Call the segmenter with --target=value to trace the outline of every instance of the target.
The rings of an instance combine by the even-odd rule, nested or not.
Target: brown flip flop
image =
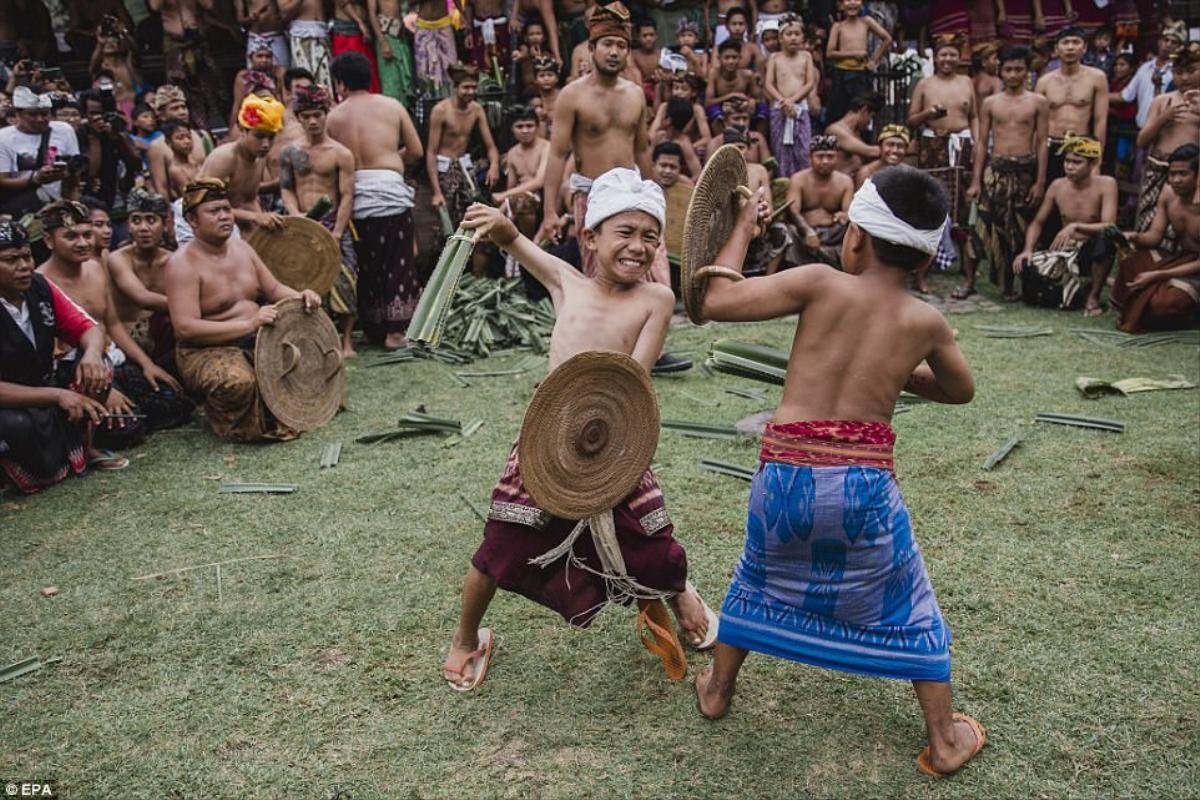
[[[955,722],[965,722],[970,726],[976,737],[976,745],[962,766],[964,766],[981,751],[987,742],[987,730],[979,721],[968,715],[958,712],[953,712],[952,717]],[[932,777],[939,778],[946,777],[954,773],[938,771],[931,763],[931,748],[927,745],[918,756],[916,760],[917,765],[921,771]]]
[[[687,673],[687,660],[682,646],[675,632],[670,615],[664,603],[656,600],[649,603],[639,612],[637,619],[637,636],[648,651],[659,657],[669,680],[676,681],[683,679]]]
[[[481,684],[486,676],[493,650],[494,637],[490,628],[479,629],[479,639],[480,647],[468,654],[464,660],[461,668],[457,670],[442,668],[443,678],[452,689],[459,692],[468,692],[473,690]],[[464,685],[461,681],[472,662],[476,662],[474,673],[469,681]],[[459,681],[454,681],[446,676],[449,675],[459,675]]]

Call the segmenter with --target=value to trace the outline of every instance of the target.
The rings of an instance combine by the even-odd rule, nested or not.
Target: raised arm
[[[527,238],[519,234],[515,224],[496,208],[477,203],[468,208],[461,224],[464,229],[473,231],[473,240],[477,242],[487,239],[511,255],[537,279],[549,291],[552,301],[557,307],[562,297],[563,272],[574,270],[571,266],[540,248]]]

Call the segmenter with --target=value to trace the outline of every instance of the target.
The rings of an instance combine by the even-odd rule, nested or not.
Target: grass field
[[[630,611],[609,608],[588,631],[576,631],[522,598],[499,594],[487,619],[500,638],[490,674],[478,693],[449,691],[437,674],[456,618],[460,581],[482,527],[459,494],[484,507],[540,373],[476,380],[463,389],[433,362],[366,369],[370,351],[349,370],[349,410],[324,429],[285,444],[243,447],[220,442],[198,424],[154,436],[125,472],[74,479],[36,498],[7,497],[0,511],[0,663],[58,656],[63,660],[0,685],[0,779],[56,778],[63,798],[189,798],[598,797],[929,798],[1200,797],[1200,602],[1200,389],[1085,400],[1073,388],[1074,377],[1200,376],[1196,348],[1115,349],[1085,342],[1065,329],[1085,324],[1111,330],[1112,315],[1086,324],[1075,314],[1006,310],[950,317],[976,374],[978,397],[969,407],[919,406],[897,417],[897,469],[942,609],[953,629],[956,704],[989,726],[991,743],[957,778],[938,782],[923,777],[912,762],[925,740],[918,708],[908,684],[832,673],[751,656],[731,716],[715,724],[698,717],[690,683],[670,684],[635,639]],[[655,462],[696,585],[717,606],[741,548],[748,484],[698,470],[703,456],[753,466],[756,443],[689,439],[664,431]],[[722,391],[749,382],[697,371],[655,381],[664,417],[729,423],[765,407]],[[433,414],[487,423],[456,446],[430,436],[371,446],[352,444],[356,435],[385,428],[421,403]],[[791,324],[674,329],[669,345],[699,358],[713,339],[726,335],[786,347]],[[1116,418],[1128,423],[1124,435],[1032,423],[1043,409]],[[1056,335],[1032,339],[984,339],[974,324],[1049,324]],[[222,495],[217,487],[230,480],[294,482],[301,488],[293,495]],[[986,455],[1017,430],[1026,440],[995,472],[980,471]],[[145,573],[259,555],[281,556],[226,565],[196,570],[159,580],[133,581]],[[317,468],[323,444],[346,443],[336,469]]]

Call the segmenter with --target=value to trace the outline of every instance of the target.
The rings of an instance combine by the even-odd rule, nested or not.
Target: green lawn
[[[349,369],[349,411],[321,430],[284,445],[241,446],[222,443],[198,425],[160,434],[134,453],[129,471],[76,479],[34,498],[7,497],[0,512],[0,663],[61,655],[62,661],[0,685],[0,778],[52,778],[72,798],[319,798],[476,797],[906,797],[1194,797],[1200,794],[1199,625],[1200,389],[1085,400],[1073,388],[1074,377],[1200,376],[1196,348],[1115,349],[1085,342],[1065,329],[1084,324],[1078,315],[1010,309],[951,317],[979,384],[976,401],[965,408],[923,404],[897,417],[897,469],[942,609],[953,629],[956,701],[990,727],[990,745],[959,777],[939,782],[925,778],[912,763],[925,738],[917,705],[906,683],[843,675],[751,656],[731,716],[715,724],[698,717],[691,683],[670,684],[634,637],[632,612],[609,608],[589,631],[576,631],[523,598],[499,594],[487,618],[500,640],[487,682],[471,696],[450,692],[437,673],[457,614],[459,585],[482,528],[459,493],[484,507],[540,373],[455,383],[443,366],[429,362],[364,369],[369,353]],[[702,456],[753,466],[756,443],[697,440],[664,431],[655,461],[697,587],[717,607],[741,547],[748,484],[698,470]],[[763,407],[721,390],[749,382],[699,371],[655,380],[664,417],[730,423]],[[371,446],[352,444],[355,435],[385,428],[420,403],[436,415],[488,421],[478,433],[454,447],[433,436]],[[790,323],[673,329],[669,345],[699,358],[712,339],[727,335],[786,347]],[[1124,435],[1031,423],[1039,410],[1087,413],[1126,421]],[[988,340],[972,327],[984,323],[1052,325],[1054,337]],[[213,568],[145,582],[135,575],[267,553],[286,557],[227,565],[219,589]],[[282,496],[217,494],[228,480],[295,482],[300,492]],[[1019,429],[1027,439],[995,472],[980,471],[986,455]],[[345,442],[339,467],[318,469],[323,444]],[[1111,330],[1112,315],[1088,324]]]

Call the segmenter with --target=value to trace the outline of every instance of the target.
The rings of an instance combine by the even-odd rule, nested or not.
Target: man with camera
[[[102,200],[111,206],[117,196],[132,186],[134,176],[141,170],[141,159],[127,136],[125,119],[116,109],[112,85],[101,83],[99,87],[81,93],[82,108],[86,124],[80,129],[78,138],[87,160],[86,178],[88,194]]]
[[[44,204],[60,198],[77,196],[81,177],[87,166],[78,158],[80,152],[76,133],[68,123],[50,120],[53,99],[47,94],[39,95],[23,85],[14,91],[13,105],[16,110],[16,124],[0,130],[0,212],[17,217],[36,211]]]

